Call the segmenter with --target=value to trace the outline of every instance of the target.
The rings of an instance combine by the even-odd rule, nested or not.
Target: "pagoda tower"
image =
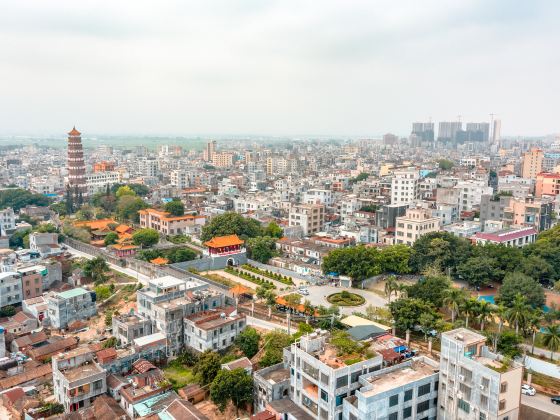
[[[67,158],[68,178],[68,190],[73,195],[75,200],[80,200],[87,194],[86,177],[86,170],[84,160],[83,150],[81,138],[81,133],[74,127],[68,134],[68,154]]]

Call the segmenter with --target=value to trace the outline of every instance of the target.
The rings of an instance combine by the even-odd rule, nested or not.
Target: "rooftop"
[[[465,346],[482,342],[486,342],[486,337],[480,334],[465,328],[459,328],[454,330],[442,333],[442,337],[443,336],[450,340],[455,341],[461,342]]]
[[[65,299],[68,299],[90,293],[88,291],[80,287],[58,293],[58,297]]]
[[[62,372],[63,376],[70,382],[73,382],[80,379],[85,378],[104,372],[104,370],[94,363],[86,364],[72,368]]]
[[[244,243],[237,235],[229,235],[225,236],[215,237],[210,240],[204,243],[207,247],[216,248],[231,246],[240,245]]]
[[[409,362],[397,365],[398,369],[390,369],[385,374],[383,370],[376,372],[377,374],[367,378],[368,382],[372,385],[373,389],[361,392],[366,397],[370,397],[421,379],[426,378],[438,372],[440,367],[435,362],[431,365],[422,360],[413,360]]]

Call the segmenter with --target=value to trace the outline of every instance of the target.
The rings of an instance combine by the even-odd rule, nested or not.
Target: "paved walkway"
[[[538,393],[534,396],[521,395],[521,404],[532,407],[547,413],[560,417],[560,405],[556,405],[552,403],[550,397],[546,396],[546,395]]]

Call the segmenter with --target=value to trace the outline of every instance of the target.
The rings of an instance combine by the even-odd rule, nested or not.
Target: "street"
[[[560,405],[556,405],[551,402],[550,397],[542,394],[537,394],[534,396],[521,395],[521,404],[529,406],[543,411],[560,417]]]
[[[136,279],[145,286],[150,278],[149,277],[131,269],[122,267],[109,263],[108,262],[109,267],[114,270],[132,277]],[[66,244],[67,249],[66,251],[73,255],[84,258],[89,259],[93,259],[94,257],[88,254],[77,250],[67,245]]]

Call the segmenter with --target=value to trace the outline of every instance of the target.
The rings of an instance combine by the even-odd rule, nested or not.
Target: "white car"
[[[533,396],[536,394],[536,390],[532,386],[525,384],[523,384],[521,388],[521,393],[524,395]]]
[[[307,296],[309,295],[309,291],[306,289],[300,289],[299,292],[301,295]]]

